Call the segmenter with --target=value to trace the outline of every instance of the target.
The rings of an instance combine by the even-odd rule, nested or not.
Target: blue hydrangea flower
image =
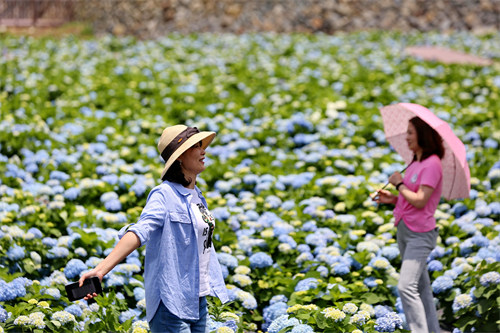
[[[315,232],[318,228],[315,221],[309,221],[305,223],[302,226],[301,230],[307,232]]]
[[[473,245],[475,245],[479,247],[487,247],[489,244],[489,240],[487,237],[479,235],[477,235],[470,238],[470,239]]]
[[[317,279],[315,278],[306,278],[306,279],[299,281],[295,287],[295,292],[302,291],[304,291],[317,288],[317,287],[319,283]]]
[[[80,189],[72,187],[64,191],[63,195],[65,199],[72,200],[70,201],[76,200],[79,196],[81,191],[80,190]]]
[[[83,313],[83,311],[81,307],[75,304],[72,304],[64,309],[64,311],[68,311],[67,312],[72,314],[76,317],[80,317]]]
[[[273,260],[271,256],[268,254],[263,252],[259,252],[254,254],[249,258],[251,268],[265,268],[270,266],[273,264]]]
[[[34,238],[41,239],[43,236],[42,232],[37,228],[34,227],[30,228],[27,232],[27,233],[31,233],[36,237]]]
[[[111,273],[112,274],[107,274],[105,277],[105,286],[108,288],[112,286],[122,286],[126,284],[126,279],[124,276]]]
[[[135,287],[133,293],[134,293],[134,297],[136,301],[139,301],[145,298],[145,289],[140,287]]]
[[[111,175],[106,175],[101,178],[101,180],[111,185],[116,185],[118,182],[118,176],[115,174],[109,174]]]
[[[227,209],[226,207],[217,207],[213,209],[212,208],[211,212],[215,219],[220,221],[224,221],[228,219],[231,215],[231,214]]]
[[[221,269],[224,280],[225,279],[229,276],[229,271],[227,267],[227,266],[221,264],[220,267],[221,265]]]
[[[379,285],[375,282],[376,278],[374,277],[368,277],[366,278],[365,278],[363,282],[364,282],[365,285],[371,288],[376,287]]]
[[[369,266],[378,270],[390,268],[391,267],[390,263],[387,258],[383,257],[373,257],[368,264]]]
[[[110,200],[118,199],[119,197],[117,193],[113,192],[106,192],[101,195],[100,200],[103,204],[104,203]]]
[[[297,245],[296,241],[292,237],[287,234],[283,234],[279,236],[278,239],[281,243],[285,243],[291,246],[291,248],[295,249],[297,246]],[[276,233],[275,234],[276,236]]]
[[[49,295],[53,297],[57,300],[59,300],[61,296],[61,294],[59,290],[55,288],[49,288],[45,289],[42,289],[42,294],[44,294]]]
[[[491,272],[489,272],[482,275],[480,279],[480,283],[484,286],[487,287],[491,284],[499,284],[500,282],[500,273],[493,271]]]
[[[312,327],[306,324],[299,324],[292,329],[291,333],[314,333],[314,331]]]
[[[328,276],[329,272],[328,268],[324,266],[320,266],[315,270],[319,272],[321,276],[325,278],[326,277]]]
[[[136,197],[142,197],[145,193],[147,189],[147,186],[142,182],[138,179],[130,188],[129,191],[135,193]]]
[[[52,238],[48,237],[46,237],[42,239],[42,244],[47,245],[45,246],[53,247],[57,245],[57,239]]]
[[[221,252],[222,253],[217,253],[217,256],[219,261],[221,265],[224,265],[233,269],[237,267],[238,265],[238,259],[231,255],[227,253]]]
[[[452,309],[454,313],[458,312],[460,309],[464,309],[470,306],[473,302],[473,298],[468,294],[462,294],[457,296],[454,300],[452,305]]]
[[[271,305],[278,302],[284,302],[284,303],[288,302],[288,298],[284,295],[274,295],[269,302],[270,304]]]
[[[279,332],[286,327],[299,325],[301,323],[295,318],[290,319],[289,320],[288,315],[282,315],[274,320],[271,324],[268,329],[268,333],[277,333]]]
[[[284,302],[275,302],[269,306],[264,308],[263,313],[263,317],[265,322],[269,325],[270,325],[272,321],[273,321],[280,316],[283,315],[287,314],[288,305]]]
[[[395,306],[397,313],[404,313],[401,297],[397,297]]]
[[[436,260],[433,260],[428,263],[428,270],[431,272],[438,271],[442,271],[443,269],[443,265],[440,261]]]
[[[398,257],[400,254],[399,248],[392,246],[386,246],[381,249],[381,254],[382,256],[388,258],[386,259],[392,260]]]
[[[455,236],[450,236],[452,237],[448,237],[445,241],[445,243],[448,245],[450,245],[461,242],[459,238]]]
[[[313,254],[309,252],[303,252],[297,257],[295,261],[299,266],[303,263],[307,261],[312,261],[314,258]]]
[[[21,278],[15,278],[12,282],[8,283],[0,279],[0,301],[3,302],[13,300],[18,297],[22,297],[26,295],[26,288],[25,290],[26,283]]]
[[[25,252],[25,247],[22,247],[16,244],[12,244],[14,245],[10,247],[6,254],[8,258],[12,261],[17,261],[25,257],[26,253]]]
[[[120,323],[124,323],[126,321],[131,318],[135,318],[132,320],[133,322],[137,321],[142,313],[139,309],[130,309],[120,313],[119,319]]]
[[[0,322],[2,322],[2,323],[6,321],[9,317],[9,316],[6,310],[1,307],[0,308]]]
[[[379,318],[376,321],[375,327],[374,327],[376,331],[381,332],[394,332],[397,328],[402,329],[403,327],[403,322],[401,318],[396,313],[392,312],[391,312]]]
[[[452,278],[448,276],[439,276],[432,284],[433,292],[437,294],[444,292],[452,288],[454,283]]]
[[[333,270],[334,274],[341,275],[345,275],[349,273],[350,273],[350,268],[348,265],[341,263],[336,265],[335,265],[332,270]]]
[[[301,244],[297,246],[297,250],[302,253],[305,252],[311,252],[311,251],[310,247],[306,244]]]
[[[61,171],[56,170],[52,170],[49,176],[50,179],[56,179],[62,181],[66,181],[70,179],[70,175],[67,174]]]
[[[71,259],[67,264],[65,268],[64,267],[64,272],[67,278],[71,279],[75,277],[80,275],[81,272],[88,269],[88,267],[82,260],[78,259]]]
[[[123,208],[122,207],[120,200],[116,199],[110,199],[112,200],[107,200],[104,204],[105,209],[108,211],[119,211]]]
[[[381,318],[390,313],[392,310],[390,307],[381,305],[377,305],[374,307],[375,317],[377,318]]]
[[[310,234],[306,236],[305,241],[308,245],[311,245],[317,247],[326,247],[327,243],[327,240],[325,236],[318,234],[313,233],[315,234]]]
[[[428,257],[427,260],[428,262],[434,259],[440,258],[444,256],[445,255],[445,251],[442,247],[438,246],[436,246],[431,252]]]
[[[69,251],[67,248],[63,247],[58,247],[56,246],[49,250],[46,256],[48,259],[65,258],[69,255]]]
[[[249,310],[252,310],[257,308],[257,302],[254,296],[251,294],[238,288],[238,289],[235,288],[231,290],[237,289],[234,291],[234,295],[235,295],[237,300],[241,302],[243,307]]]

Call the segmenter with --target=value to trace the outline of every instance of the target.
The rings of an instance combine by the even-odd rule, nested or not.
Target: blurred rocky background
[[[341,31],[351,31],[373,29],[408,31],[412,30],[427,31],[433,30],[437,31],[466,30],[481,34],[500,30],[500,0],[0,0],[0,26],[19,24],[40,26],[47,25],[55,25],[65,21],[82,21],[90,23],[95,34],[110,33],[117,35],[134,35],[140,38],[150,38],[176,31],[182,33],[205,32],[225,32],[238,33],[261,32],[304,32],[308,33],[323,32],[329,34]]]

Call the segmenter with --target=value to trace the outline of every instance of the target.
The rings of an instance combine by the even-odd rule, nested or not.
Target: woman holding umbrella
[[[431,111],[419,105],[403,103],[396,105],[392,105],[381,109],[387,139],[409,164],[403,177],[398,171],[391,175],[389,181],[400,192],[397,196],[383,189],[378,191],[378,195],[374,200],[378,203],[395,204],[394,215],[397,228],[397,240],[402,260],[398,289],[407,321],[411,331],[415,333],[429,332],[440,333],[440,328],[427,268],[427,257],[435,247],[438,236],[438,230],[434,216],[442,194],[449,199],[468,196],[466,189],[470,187],[470,174],[465,159],[465,148],[458,138],[456,138],[447,124],[438,118]],[[401,131],[402,124],[407,124],[406,134]],[[446,174],[442,174],[445,168]]]

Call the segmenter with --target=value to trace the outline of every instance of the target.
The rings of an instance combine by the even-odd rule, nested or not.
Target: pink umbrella
[[[448,200],[460,198],[468,198],[470,190],[470,172],[466,157],[466,152],[464,144],[459,139],[452,131],[449,125],[438,117],[428,109],[418,104],[406,103],[400,103],[380,108],[383,121],[386,139],[403,158],[408,165],[412,160],[414,154],[408,147],[406,140],[407,127],[410,119],[417,116],[431,126],[442,137],[445,150],[445,154],[442,160],[443,176],[443,190],[442,195]]]

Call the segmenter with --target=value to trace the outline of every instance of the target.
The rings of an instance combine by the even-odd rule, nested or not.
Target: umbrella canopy
[[[428,109],[418,104],[406,103],[400,103],[383,107],[380,110],[383,120],[386,139],[403,158],[407,164],[411,163],[413,157],[413,153],[408,147],[406,140],[407,130],[408,124],[410,119],[416,116],[420,118],[433,128],[441,136],[445,150],[445,154],[442,160],[443,176],[443,188],[442,195],[449,200],[460,198],[468,198],[470,190],[470,171],[467,163],[465,146],[453,132],[448,124],[439,118]]]

